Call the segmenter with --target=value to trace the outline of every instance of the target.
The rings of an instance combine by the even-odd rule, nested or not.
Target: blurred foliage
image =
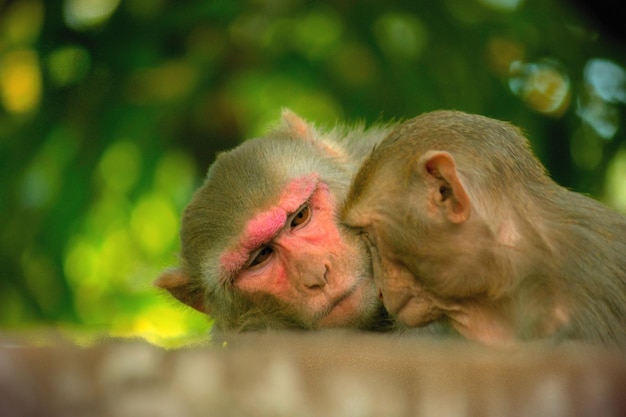
[[[278,118],[280,107],[288,107],[323,126],[344,122],[402,119],[439,108],[454,108],[511,121],[526,130],[537,153],[557,181],[626,212],[626,156],[624,113],[626,98],[626,49],[601,2],[588,5],[555,0],[333,1],[277,0],[45,0],[0,1],[0,206],[3,222],[0,232],[0,325],[5,329],[26,329],[40,326],[126,336],[140,336],[163,344],[207,333],[211,321],[167,299],[150,285],[161,269],[177,263],[179,216],[216,153],[262,132]]]

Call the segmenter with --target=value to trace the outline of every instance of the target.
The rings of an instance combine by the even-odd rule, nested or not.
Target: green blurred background
[[[278,120],[281,107],[289,107],[322,127],[338,122],[375,121],[406,118],[434,109],[453,108],[511,121],[526,130],[536,151],[558,183],[591,195],[626,213],[626,151],[624,107],[626,100],[626,48],[617,31],[622,23],[600,0],[589,4],[552,0],[416,0],[412,1],[196,0],[0,0],[0,258],[0,329],[6,330],[60,329],[65,332],[141,337],[163,345],[204,335],[210,327],[210,320],[168,299],[150,285],[162,269],[177,263],[179,216],[216,154],[262,132]]]

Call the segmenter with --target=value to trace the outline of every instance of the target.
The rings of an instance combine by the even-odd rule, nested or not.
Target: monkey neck
[[[474,221],[482,224],[489,232],[482,245],[489,254],[487,258],[491,260],[491,284],[496,286],[487,295],[493,299],[512,293],[528,279],[542,275],[550,276],[554,274],[553,267],[549,262],[553,254],[550,232],[538,210],[532,207],[532,200],[526,201],[503,201],[491,202],[484,207],[497,207],[497,210],[481,210],[480,205],[476,211]]]
[[[504,347],[513,345],[517,339],[515,328],[501,307],[498,302],[484,302],[480,300],[470,300],[446,305],[444,309],[451,325],[459,334],[468,339],[476,341],[486,345]]]
[[[626,250],[626,244],[622,236],[626,235],[626,226],[623,219],[605,209],[593,200],[566,190],[554,184],[550,184],[533,195],[525,197],[515,210],[505,211],[496,234],[502,254],[508,258],[511,266],[512,285],[505,294],[509,300],[505,310],[517,329],[519,337],[557,337],[566,334],[570,337],[595,338],[599,333],[612,331],[599,328],[609,326],[615,313],[596,300],[612,298],[611,287],[616,293],[622,288],[626,265],[623,256]],[[597,322],[597,316],[606,318],[602,324],[590,326],[585,323]],[[611,281],[609,285],[597,285],[600,279]]]
[[[494,242],[493,249],[495,258],[502,260],[501,264],[507,266],[510,270],[500,271],[501,275],[506,274],[514,278],[512,283],[521,283],[526,277],[541,274],[549,276],[554,275],[554,257],[556,248],[554,244],[554,231],[560,227],[551,223],[547,212],[554,211],[542,204],[541,197],[536,198],[522,190],[515,189],[510,192],[502,193],[506,198],[488,202],[482,206],[478,206],[478,215],[491,231]],[[487,206],[492,209],[486,211]],[[515,194],[515,198],[510,197]]]
[[[550,252],[550,228],[545,223],[541,207],[536,207],[535,199],[525,191],[523,187],[519,188],[513,186],[511,190],[503,190],[495,195],[484,194],[473,190],[473,221],[480,223],[489,230],[488,246],[492,252],[491,256],[498,261],[501,270],[497,271],[500,275],[515,277],[515,281],[528,274],[533,274],[537,271],[529,271],[527,267],[538,261],[534,257],[544,258],[546,253]]]
[[[522,204],[498,203],[498,212],[484,213],[477,212],[473,221],[484,224],[490,231],[486,239],[492,243],[483,245],[489,253],[484,259],[489,259],[489,291],[483,296],[458,300],[443,306],[454,328],[465,337],[491,345],[510,345],[514,340],[549,336],[568,320],[568,310],[562,298],[562,282],[553,278],[559,276],[561,265],[555,260],[558,254],[553,243],[553,227],[547,223],[540,209],[532,206],[534,200],[530,199]]]

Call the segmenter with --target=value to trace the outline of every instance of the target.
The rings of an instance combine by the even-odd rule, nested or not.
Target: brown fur
[[[373,151],[356,176],[342,213],[346,223],[367,233],[374,251],[378,252],[380,264],[373,269],[382,288],[386,307],[399,307],[406,292],[420,293],[422,306],[417,309],[417,297],[413,302],[413,314],[406,309],[404,319],[422,325],[425,298],[434,303],[435,317],[450,321],[465,336],[491,343],[533,338],[580,339],[626,347],[626,217],[585,196],[567,190],[550,179],[519,129],[507,123],[480,116],[451,111],[439,111],[422,115],[400,125]]]
[[[227,330],[245,330],[265,328],[288,328],[307,329],[315,326],[302,312],[305,306],[278,299],[270,294],[245,292],[232,285],[232,277],[225,277],[220,267],[220,256],[238,240],[247,222],[254,214],[273,206],[284,187],[292,179],[315,173],[328,188],[338,204],[344,200],[353,174],[374,143],[380,141],[390,129],[381,125],[367,130],[360,126],[350,129],[341,127],[325,132],[319,131],[290,111],[284,111],[281,124],[264,137],[249,140],[232,150],[220,154],[210,168],[205,183],[196,192],[184,213],[182,221],[180,267],[166,270],[155,283],[159,287],[167,290],[180,301],[210,315],[217,328]],[[372,297],[364,308],[368,314],[349,324],[354,327],[377,328],[389,326],[389,321],[372,287]],[[365,271],[369,271],[369,255],[360,239],[356,238],[351,230],[337,224],[340,233],[350,245],[357,248],[360,257],[357,261]]]

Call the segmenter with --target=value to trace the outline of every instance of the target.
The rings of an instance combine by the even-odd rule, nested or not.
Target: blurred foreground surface
[[[168,351],[141,341],[106,340],[84,348],[66,341],[3,337],[0,346],[0,416],[151,416],[419,416],[626,416],[626,360],[622,354],[576,344],[549,346],[535,344],[507,350],[492,350],[458,341],[446,341],[361,333],[325,332],[321,333],[283,333],[228,336],[198,345]]]

